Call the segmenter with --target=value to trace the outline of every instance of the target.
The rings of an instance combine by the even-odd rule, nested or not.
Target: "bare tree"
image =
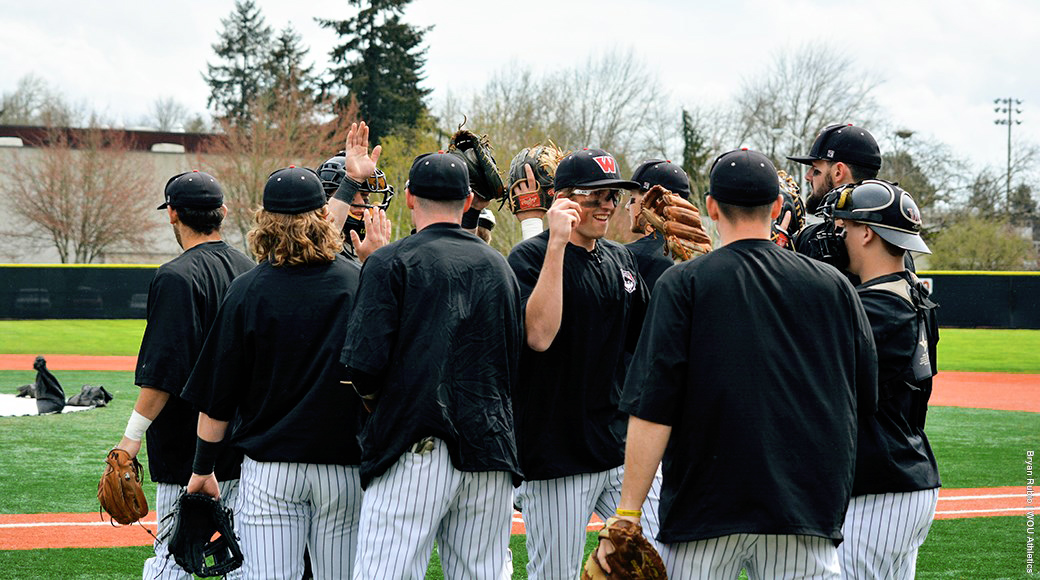
[[[252,112],[252,120],[249,124],[235,122],[233,118],[224,118],[219,121],[222,134],[210,139],[200,159],[200,164],[210,170],[223,186],[229,211],[228,220],[241,236],[239,241],[245,248],[245,235],[252,226],[253,213],[261,204],[263,188],[269,176],[273,171],[293,164],[315,168],[344,147],[347,129],[352,121],[356,120],[356,108],[333,115],[331,105],[326,101],[317,102],[293,89],[285,93],[265,95],[248,107]]]
[[[450,134],[462,120],[461,111],[469,118],[468,128],[488,135],[505,163],[521,148],[551,139],[564,149],[598,147],[608,150],[628,169],[646,156],[662,156],[669,150],[679,151],[681,144],[681,125],[677,109],[673,110],[658,80],[631,50],[608,53],[570,68],[539,76],[529,68],[513,63],[493,75],[484,87],[471,97],[468,108],[451,99],[452,112],[441,115],[442,131]]]
[[[152,105],[150,118],[148,124],[155,127],[159,131],[167,132],[179,130],[183,130],[190,117],[190,113],[186,106],[171,97],[157,98]]]
[[[873,94],[880,82],[876,76],[858,68],[850,58],[840,56],[841,51],[823,44],[807,44],[795,50],[778,52],[766,70],[746,80],[736,98],[740,127],[739,142],[767,154],[779,168],[789,165],[784,156],[801,153],[807,149],[820,129],[829,124],[849,122],[868,126],[878,111]]]
[[[107,252],[118,249],[141,248],[150,245],[148,234],[158,223],[127,218],[154,210],[154,201],[149,194],[153,170],[148,161],[131,153],[132,144],[125,132],[91,128],[72,132],[62,129],[49,130],[46,140],[30,155],[13,156],[10,164],[3,169],[7,201],[11,211],[25,222],[25,230],[13,233],[34,240],[46,240],[56,248],[62,263],[91,263],[104,258]]]
[[[0,95],[0,124],[19,125],[36,125],[54,127],[66,127],[73,126],[83,121],[84,113],[81,107],[77,107],[67,102],[59,91],[55,90],[42,78],[31,73],[19,79],[15,90]]]

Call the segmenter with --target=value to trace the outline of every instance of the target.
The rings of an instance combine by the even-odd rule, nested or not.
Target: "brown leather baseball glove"
[[[644,196],[641,203],[641,214],[657,233],[665,236],[667,250],[676,261],[684,261],[711,251],[712,247],[711,239],[706,232],[701,221],[699,211],[693,204],[659,185],[654,185]]]
[[[784,203],[780,214],[774,221],[771,228],[771,239],[777,244],[788,249],[794,250],[793,239],[805,225],[805,209],[799,193],[797,182],[782,169],[777,171],[780,184],[780,192],[784,199]],[[785,228],[783,223],[787,215],[788,223]]]
[[[547,145],[539,145],[521,150],[511,161],[509,173],[510,184],[507,199],[511,211],[515,214],[522,211],[531,210],[547,211],[555,199],[549,193],[553,188],[555,172],[560,162],[566,155],[550,141]],[[527,180],[526,165],[531,167],[535,180],[533,190]]]
[[[125,450],[116,448],[111,450],[106,459],[106,467],[98,485],[97,496],[102,508],[119,524],[132,524],[148,514],[148,506],[141,484],[141,464]]]
[[[604,558],[611,571],[609,577],[600,566],[596,557],[598,549],[592,552],[586,562],[581,576],[582,580],[619,579],[623,580],[634,579],[667,579],[667,572],[661,557],[647,539],[643,536],[641,526],[632,522],[614,517],[608,519],[605,526],[599,533],[600,540],[606,540],[614,547],[613,551]]]

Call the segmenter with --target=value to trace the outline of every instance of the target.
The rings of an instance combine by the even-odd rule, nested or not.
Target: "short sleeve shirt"
[[[147,323],[138,357],[135,379],[137,385],[155,388],[171,394],[162,411],[151,424],[146,434],[149,473],[153,481],[181,485],[187,485],[195,450],[198,411],[179,396],[189,375],[222,299],[232,279],[256,265],[253,261],[223,241],[215,241],[196,245],[159,268],[150,286],[147,307]],[[240,456],[227,452],[218,463],[217,475],[223,479],[238,479]]]
[[[867,320],[855,290],[836,269],[788,251],[767,240],[739,240],[669,270],[659,280],[652,297],[645,326],[626,378],[622,409],[639,418],[673,427],[664,456],[659,539],[664,543],[685,542],[738,533],[815,535],[840,541],[842,524],[852,489],[858,413],[872,414],[876,404],[876,355]],[[794,347],[799,344],[819,345],[812,352]]]
[[[658,234],[650,234],[624,246],[631,251],[636,260],[640,274],[646,285],[651,294],[658,278],[670,267],[675,263],[666,252],[664,236]]]
[[[936,346],[939,338],[935,309],[920,306],[921,300],[907,271],[876,278],[860,285],[857,289],[870,323],[878,353],[879,402],[877,412],[861,419],[858,440],[856,479],[852,495],[917,491],[939,487],[940,481],[936,460],[924,430],[928,401],[932,391],[932,377],[936,371]],[[927,378],[917,378],[912,368],[916,358],[927,352]],[[920,340],[926,340],[928,344],[919,350]]]
[[[356,465],[360,457],[356,439],[360,405],[356,393],[342,382],[347,377],[338,357],[358,287],[359,270],[340,256],[335,261],[323,264],[275,267],[266,261],[239,277],[230,287],[182,396],[216,420],[237,420],[229,443],[256,461]]]
[[[560,329],[547,350],[538,353],[526,345],[522,348],[519,386],[514,396],[521,463],[525,478],[536,480],[605,471],[624,463],[624,439],[627,417],[617,409],[626,363],[625,353],[634,348],[645,312],[648,294],[632,255],[624,246],[601,238],[592,252],[571,243],[566,246],[563,269],[563,305]],[[519,281],[524,308],[536,284],[544,261],[549,235],[547,231],[515,246],[508,259]]]
[[[504,258],[476,236],[461,229],[457,224],[435,223],[408,237],[374,251],[363,264],[357,307],[350,321],[341,361],[346,365],[375,379],[380,397],[360,434],[362,486],[386,471],[408,447],[425,437],[435,437],[445,442],[454,467],[462,471],[506,471],[519,476],[511,394],[517,380],[519,351],[522,334],[519,287]]]

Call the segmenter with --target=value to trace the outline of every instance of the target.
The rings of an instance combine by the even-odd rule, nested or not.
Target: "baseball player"
[[[197,446],[188,491],[219,495],[212,470],[214,455],[227,434],[228,420],[238,416],[229,443],[244,452],[237,519],[244,561],[242,571],[245,578],[301,578],[305,546],[309,553],[316,578],[347,578],[351,577],[361,495],[358,471],[359,452],[355,427],[361,408],[356,396],[340,383],[347,378],[338,358],[360,276],[359,269],[337,255],[342,249],[342,234],[327,218],[326,199],[316,172],[293,166],[273,172],[264,189],[262,205],[247,239],[260,264],[234,281],[229,289],[182,396],[199,409]]]
[[[630,217],[632,233],[645,234],[641,238],[626,245],[635,257],[642,277],[649,290],[653,290],[657,280],[664,271],[674,263],[665,250],[664,235],[654,234],[641,214],[641,202],[644,195],[652,186],[659,185],[688,200],[690,193],[689,179],[682,168],[668,161],[660,159],[653,159],[644,162],[633,172],[631,180],[639,185],[639,189],[634,191],[624,206]]]
[[[660,461],[664,480],[660,506],[660,552],[671,578],[737,578],[743,568],[750,578],[840,578],[837,548],[852,487],[855,464],[857,414],[870,415],[876,407],[876,355],[866,316],[854,289],[835,268],[783,249],[770,241],[771,223],[782,209],[776,172],[766,156],[754,151],[740,150],[723,154],[711,168],[707,212],[717,226],[723,245],[706,255],[668,269],[657,282],[643,331],[626,379],[621,408],[630,414],[620,517],[640,523],[640,510]],[[807,340],[829,345],[825,356],[805,356],[789,346]]]
[[[156,486],[157,537],[163,538],[171,521],[167,516],[190,478],[198,413],[180,395],[220,303],[232,279],[256,265],[250,259],[221,240],[220,226],[227,212],[220,184],[207,173],[193,171],[174,176],[166,183],[164,203],[157,209],[165,209],[177,240],[183,251],[181,255],[159,267],[150,285],[147,306],[147,323],[138,357],[135,381],[141,388],[123,437],[117,446],[136,457],[140,449],[142,436],[147,435],[149,473]],[[191,579],[169,556],[166,540],[154,543],[155,556],[145,562],[142,578]],[[222,455],[217,465],[224,501],[234,507],[241,455],[229,452]]]
[[[902,255],[908,251],[930,253],[920,236],[921,222],[919,209],[909,194],[894,184],[872,179],[841,192],[832,211],[838,229],[843,232],[849,259],[849,270],[865,281],[856,288],[868,318],[877,347],[879,403],[877,413],[860,417],[855,480],[843,530],[845,540],[839,547],[843,577],[851,579],[888,578],[913,579],[918,549],[927,537],[935,512],[940,482],[936,461],[924,430],[928,400],[932,390],[932,378],[936,373],[936,346],[939,339],[934,303],[928,299],[928,292],[905,267]]]
[[[804,203],[807,214],[815,214],[829,192],[841,186],[876,178],[882,165],[880,149],[872,135],[865,129],[848,124],[834,124],[823,129],[816,138],[808,154],[804,156],[788,156],[790,160],[810,166],[805,176],[810,189]],[[826,220],[805,226],[794,238],[795,251],[831,264],[844,271],[855,286],[861,281],[847,270],[847,258],[844,254],[842,245],[829,242],[833,235],[833,221]],[[907,252],[905,258],[907,269],[914,271],[912,256]],[[839,249],[838,255],[829,254],[828,249]]]
[[[391,235],[391,223],[384,212],[394,196],[394,188],[388,184],[384,173],[376,167],[382,146],[376,145],[369,154],[368,145],[369,128],[363,120],[360,124],[354,122],[348,131],[346,149],[331,158],[321,165],[318,172],[328,200],[328,207],[333,223],[343,231],[345,237],[343,255],[358,266],[376,249],[387,243]],[[369,198],[373,194],[380,194],[384,197],[379,205],[372,205]]]
[[[617,408],[624,371],[624,353],[634,348],[649,295],[631,253],[621,245],[602,238],[625,190],[638,188],[638,184],[621,178],[615,159],[602,149],[586,149],[564,157],[555,174],[556,199],[547,213],[548,230],[515,246],[508,259],[519,281],[524,305],[526,344],[521,354],[520,383],[514,394],[519,452],[525,479],[516,492],[516,502],[522,511],[527,531],[528,577],[537,579],[573,577],[582,559],[587,522],[594,511],[604,520],[613,515],[619,499],[624,457],[624,418]],[[646,504],[646,527],[656,534],[656,495],[652,493]]]
[[[348,367],[354,387],[372,412],[359,435],[361,450],[360,483],[365,487],[355,578],[424,578],[435,538],[446,578],[501,578],[505,570],[512,515],[513,481],[519,477],[510,394],[515,385],[522,334],[519,287],[504,258],[474,235],[460,228],[461,217],[472,201],[466,166],[452,154],[432,153],[415,158],[404,195],[418,232],[374,252],[363,266],[356,309],[351,317],[341,361]]]

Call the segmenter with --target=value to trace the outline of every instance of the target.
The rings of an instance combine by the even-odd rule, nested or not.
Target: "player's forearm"
[[[142,386],[135,403],[134,410],[128,422],[123,436],[116,447],[128,451],[132,457],[136,457],[141,447],[141,441],[153,421],[161,412],[170,396],[168,392],[148,386]]]
[[[152,387],[146,386],[142,386],[135,404],[134,409],[136,412],[150,420],[154,420],[160,413],[169,399],[171,393]]]
[[[629,418],[625,458],[625,472],[620,501],[618,505],[618,510],[640,510],[646,498],[656,473],[671,433],[671,426],[654,423],[633,416]]]
[[[214,419],[210,417],[204,412],[200,412],[198,421],[196,449],[192,469],[193,474],[204,476],[213,474],[219,453],[222,447],[228,422]]]
[[[525,325],[528,346],[537,351],[544,351],[549,348],[560,328],[562,316],[563,273],[565,246],[555,247],[551,244],[547,249],[538,280],[527,302],[525,313]]]
[[[198,422],[197,433],[198,437],[210,442],[219,442],[224,439],[226,431],[228,425],[228,421],[222,421],[211,418],[205,412],[200,412]]]
[[[328,200],[328,210],[333,224],[337,230],[342,230],[345,223],[351,207],[348,203],[334,197]]]

